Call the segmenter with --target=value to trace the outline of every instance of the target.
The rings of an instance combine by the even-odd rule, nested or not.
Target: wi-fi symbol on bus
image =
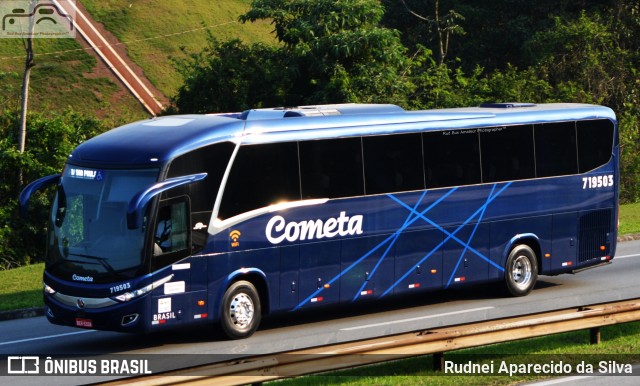
[[[241,235],[241,232],[237,230],[232,230],[229,235],[232,240],[231,246],[234,247],[240,246],[238,240]]]

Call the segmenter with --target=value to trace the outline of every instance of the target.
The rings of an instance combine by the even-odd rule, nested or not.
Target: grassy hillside
[[[35,65],[31,72],[29,107],[31,111],[61,111],[69,109],[97,116],[115,124],[124,121],[144,118],[146,115],[134,98],[122,90],[112,79],[104,66],[99,66],[95,59],[75,39],[34,39]],[[0,109],[19,110],[25,56],[25,52],[22,39],[0,39],[0,101],[4,102]]]
[[[82,4],[88,9],[96,21],[100,22],[122,42],[126,45],[129,55],[144,71],[153,84],[169,97],[173,96],[181,83],[181,79],[173,67],[169,57],[182,57],[181,46],[189,52],[196,52],[206,45],[207,31],[222,40],[239,38],[246,42],[267,41],[275,41],[271,34],[272,26],[268,23],[252,23],[242,24],[237,22],[239,16],[248,10],[251,0],[191,0],[177,1],[155,0],[134,1],[128,0],[81,0]]]
[[[94,19],[101,23],[124,43],[131,58],[144,70],[145,74],[166,96],[171,97],[182,81],[171,63],[170,57],[183,56],[180,47],[196,52],[206,45],[207,30],[222,40],[237,37],[249,42],[258,41],[273,41],[269,23],[241,24],[237,22],[238,16],[246,11],[250,5],[250,0],[188,0],[180,1],[148,0],[77,0],[89,10]],[[74,39],[34,39],[36,65],[32,71],[30,93],[30,110],[35,111],[60,111],[69,109],[95,115],[106,120],[108,124],[115,125],[143,118],[147,115],[138,103],[128,92],[124,92],[107,69]],[[0,108],[18,109],[25,54],[22,39],[0,39]]]

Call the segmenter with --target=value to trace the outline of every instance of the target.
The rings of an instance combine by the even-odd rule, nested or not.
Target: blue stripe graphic
[[[483,209],[479,216],[478,220],[475,225],[473,230],[467,241],[454,269],[451,274],[449,279],[444,288],[448,288],[453,280],[458,269],[467,251],[470,247],[470,243],[471,243],[474,237],[478,227],[482,220],[487,207],[486,203]],[[489,195],[489,199],[495,190],[496,186],[495,183]]]
[[[388,253],[395,244],[395,243],[400,236],[402,232],[396,232],[395,236],[375,266],[372,270],[369,276],[367,281],[364,281],[362,285],[355,295],[352,301],[355,301],[360,295],[367,283],[374,275],[380,265],[387,255]],[[424,191],[422,195],[410,212],[408,216],[400,229],[406,229],[407,224],[411,223],[412,217],[426,195],[427,191]]]
[[[388,245],[372,270],[368,279],[371,279],[396,242],[400,235],[410,226],[420,219],[431,225],[446,235],[445,239],[425,255],[379,296],[380,299],[385,296],[404,280],[417,266],[422,264],[447,242],[453,240],[460,244],[464,249],[445,288],[449,286],[465,254],[470,252],[481,258],[500,271],[504,272],[504,268],[498,265],[485,256],[470,245],[478,227],[483,218],[488,206],[512,184],[508,182],[495,193],[498,184],[494,184],[483,205],[479,208],[451,233],[427,217],[425,215],[456,191],[457,187],[452,188],[425,209],[418,213],[417,209],[427,195],[425,190],[413,208],[390,193],[386,195],[392,200],[408,210],[409,214],[400,228],[355,261],[326,283],[330,286],[351,270],[386,244]],[[476,217],[478,218],[471,234],[466,243],[455,235],[467,225]],[[291,311],[297,310],[312,299],[318,296],[326,288],[322,287],[315,291],[296,306]],[[355,301],[360,295],[361,291],[366,287],[366,280],[351,300]]]
[[[339,274],[326,283],[331,285],[345,274],[388,242],[393,239],[420,218],[416,217],[408,222],[399,229],[398,230],[358,259]],[[426,213],[432,209],[458,189],[454,188],[448,192],[428,207],[422,212],[420,214]],[[316,296],[324,290],[324,288],[319,288],[313,293],[295,307],[291,311],[296,310]]]

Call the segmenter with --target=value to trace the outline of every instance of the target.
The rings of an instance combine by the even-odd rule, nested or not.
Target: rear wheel
[[[227,336],[232,339],[241,339],[251,336],[257,329],[261,319],[261,310],[260,299],[256,289],[249,281],[239,281],[232,284],[227,290],[223,298],[221,321],[222,328]]]
[[[510,253],[507,259],[505,270],[505,279],[506,289],[509,294],[513,296],[525,296],[533,289],[537,280],[538,272],[537,258],[535,253],[528,245],[517,245]]]

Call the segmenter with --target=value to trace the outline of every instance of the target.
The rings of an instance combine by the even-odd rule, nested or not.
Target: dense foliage
[[[24,182],[29,182],[46,175],[59,173],[72,149],[80,142],[98,134],[102,129],[100,121],[72,112],[67,112],[47,116],[37,113],[30,114],[27,128],[28,132],[25,153],[18,153],[16,139],[17,115],[10,113],[0,114],[0,204],[0,269],[6,269],[34,261],[42,261],[42,254],[45,249],[44,229],[49,211],[49,200],[46,194],[36,193],[30,202],[28,222],[18,216],[18,196]]]
[[[553,102],[582,102],[606,105],[615,111],[620,121],[622,201],[640,202],[640,38],[640,0],[543,0],[536,2],[517,0],[482,1],[462,0],[255,0],[240,21],[270,20],[279,45],[251,44],[236,40],[223,41],[210,34],[208,47],[174,63],[185,81],[176,96],[171,112],[192,113],[241,111],[249,108],[351,102],[395,103],[409,109],[423,109],[468,106],[490,101]],[[6,83],[0,82],[0,111],[11,111],[0,116],[0,269],[40,259],[44,244],[42,228],[46,222],[48,201],[45,194],[35,196],[31,206],[29,222],[19,219],[16,214],[17,196],[23,183],[59,171],[68,154],[76,144],[105,129],[97,120],[73,113],[30,114],[26,153],[17,153],[15,101],[7,97]],[[0,79],[19,75],[0,72]]]

